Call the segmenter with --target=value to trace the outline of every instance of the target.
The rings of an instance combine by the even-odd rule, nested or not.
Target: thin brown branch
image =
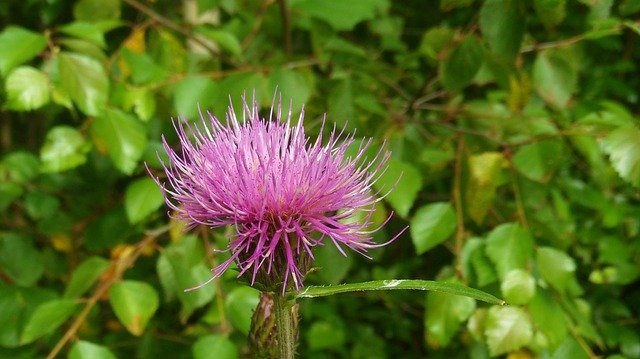
[[[261,28],[264,21],[264,17],[267,9],[273,2],[273,0],[263,0],[259,10],[255,17],[253,25],[251,30],[243,40],[241,43],[241,47],[243,50],[248,48],[255,38],[260,31]]]
[[[72,340],[92,309],[103,296],[107,293],[111,286],[121,279],[123,274],[133,265],[146,248],[154,242],[158,236],[167,231],[169,227],[165,226],[152,231],[147,232],[144,238],[139,242],[135,246],[130,254],[124,254],[118,258],[112,260],[107,273],[111,273],[108,277],[100,283],[86,303],[83,309],[52,350],[48,355],[46,359],[52,359],[56,357],[68,342]]]
[[[203,40],[190,29],[181,26],[169,19],[159,14],[150,8],[136,0],[122,0],[132,7],[145,14],[160,24],[181,34],[200,45],[213,55],[220,56],[219,50],[206,41]]]
[[[286,55],[291,55],[292,49],[291,38],[291,34],[290,15],[289,10],[286,4],[286,0],[277,0],[280,8],[282,19],[283,32],[284,40],[284,47]]]
[[[455,209],[457,226],[456,227],[454,249],[454,253],[456,257],[456,272],[461,279],[463,274],[461,255],[465,237],[464,219],[462,197],[462,158],[465,145],[464,142],[464,137],[461,133],[457,133],[457,145],[454,168],[453,188],[452,195]]]

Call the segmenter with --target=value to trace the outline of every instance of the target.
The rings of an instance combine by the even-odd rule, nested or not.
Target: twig
[[[84,322],[89,313],[98,301],[101,298],[106,294],[113,284],[117,282],[122,276],[126,270],[132,266],[147,246],[151,244],[157,237],[168,230],[169,226],[164,226],[153,231],[147,232],[144,238],[136,244],[131,254],[122,256],[112,261],[108,270],[112,275],[100,283],[100,284],[86,303],[83,309],[60,340],[56,344],[52,351],[48,354],[47,359],[52,359],[56,357],[63,348],[75,335],[78,330]]]
[[[457,224],[455,237],[454,252],[456,259],[456,271],[459,276],[462,277],[462,265],[461,254],[464,241],[465,232],[463,208],[461,192],[462,162],[462,154],[464,150],[464,137],[461,133],[457,133],[457,145],[454,168],[453,191],[452,195],[453,197]]]
[[[150,17],[162,25],[183,35],[200,45],[212,54],[217,56],[221,56],[219,50],[200,38],[191,30],[180,26],[171,20],[159,14],[150,8],[136,0],[123,0],[124,2]]]
[[[289,10],[287,6],[285,0],[277,0],[280,8],[282,18],[282,22],[284,39],[284,45],[286,55],[291,55],[292,49],[291,40],[290,17]]]
[[[249,46],[253,41],[259,32],[262,26],[264,19],[265,14],[268,6],[272,4],[273,0],[263,0],[260,8],[257,14],[256,14],[252,29],[243,40],[241,43],[241,47],[243,50],[249,47]]]

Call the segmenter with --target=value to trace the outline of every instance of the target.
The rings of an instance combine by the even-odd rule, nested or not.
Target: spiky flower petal
[[[174,123],[182,149],[175,152],[163,137],[164,147],[169,157],[169,163],[163,165],[169,184],[161,184],[169,207],[174,210],[177,217],[186,220],[193,226],[200,224],[212,227],[232,225],[236,228],[229,244],[230,258],[213,270],[214,277],[219,276],[235,261],[242,276],[248,277],[251,283],[281,287],[284,292],[291,282],[297,290],[303,286],[303,279],[313,258],[313,248],[329,240],[344,254],[343,245],[364,255],[368,249],[383,246],[372,241],[371,218],[375,203],[381,199],[371,187],[385,166],[390,153],[381,151],[372,159],[365,159],[365,151],[372,141],[361,141],[355,156],[347,156],[347,150],[354,142],[354,135],[333,129],[326,140],[321,135],[314,141],[305,135],[303,125],[304,109],[295,125],[291,123],[291,109],[284,120],[280,103],[275,110],[273,105],[268,119],[260,117],[256,100],[249,104],[243,100],[242,122],[237,119],[232,104],[228,109],[225,125],[209,113],[206,118],[201,116],[203,126],[193,126],[180,121]],[[366,213],[363,220],[353,220],[358,210]]]

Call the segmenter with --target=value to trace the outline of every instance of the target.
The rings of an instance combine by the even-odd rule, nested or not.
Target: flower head
[[[232,104],[228,109],[225,125],[212,115],[200,116],[203,123],[202,129],[179,121],[173,123],[181,144],[181,151],[174,151],[163,138],[164,147],[170,160],[164,167],[169,184],[162,184],[168,206],[175,211],[176,216],[187,221],[192,226],[199,224],[214,227],[232,225],[236,228],[227,247],[232,256],[213,270],[213,278],[221,275],[234,261],[237,265],[241,276],[246,276],[252,284],[257,283],[272,288],[281,286],[283,293],[292,282],[295,289],[300,289],[313,257],[313,248],[330,240],[344,255],[343,246],[365,255],[368,249],[383,246],[372,241],[371,218],[375,203],[382,199],[371,187],[381,173],[390,153],[379,151],[373,160],[365,158],[365,151],[372,140],[360,142],[357,153],[351,157],[346,154],[348,147],[354,143],[354,135],[338,131],[335,126],[326,140],[320,134],[314,142],[305,135],[303,125],[304,109],[296,125],[291,123],[291,109],[283,122],[281,105],[272,107],[268,118],[261,118],[255,100],[250,105],[243,99],[242,122],[237,119]],[[363,220],[353,220],[358,211],[366,213]]]

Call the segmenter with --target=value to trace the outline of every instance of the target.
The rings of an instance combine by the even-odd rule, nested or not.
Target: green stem
[[[295,354],[296,338],[295,319],[292,314],[292,307],[286,298],[286,297],[276,292],[273,297],[275,309],[276,323],[277,341],[279,357],[281,359],[293,359]]]

